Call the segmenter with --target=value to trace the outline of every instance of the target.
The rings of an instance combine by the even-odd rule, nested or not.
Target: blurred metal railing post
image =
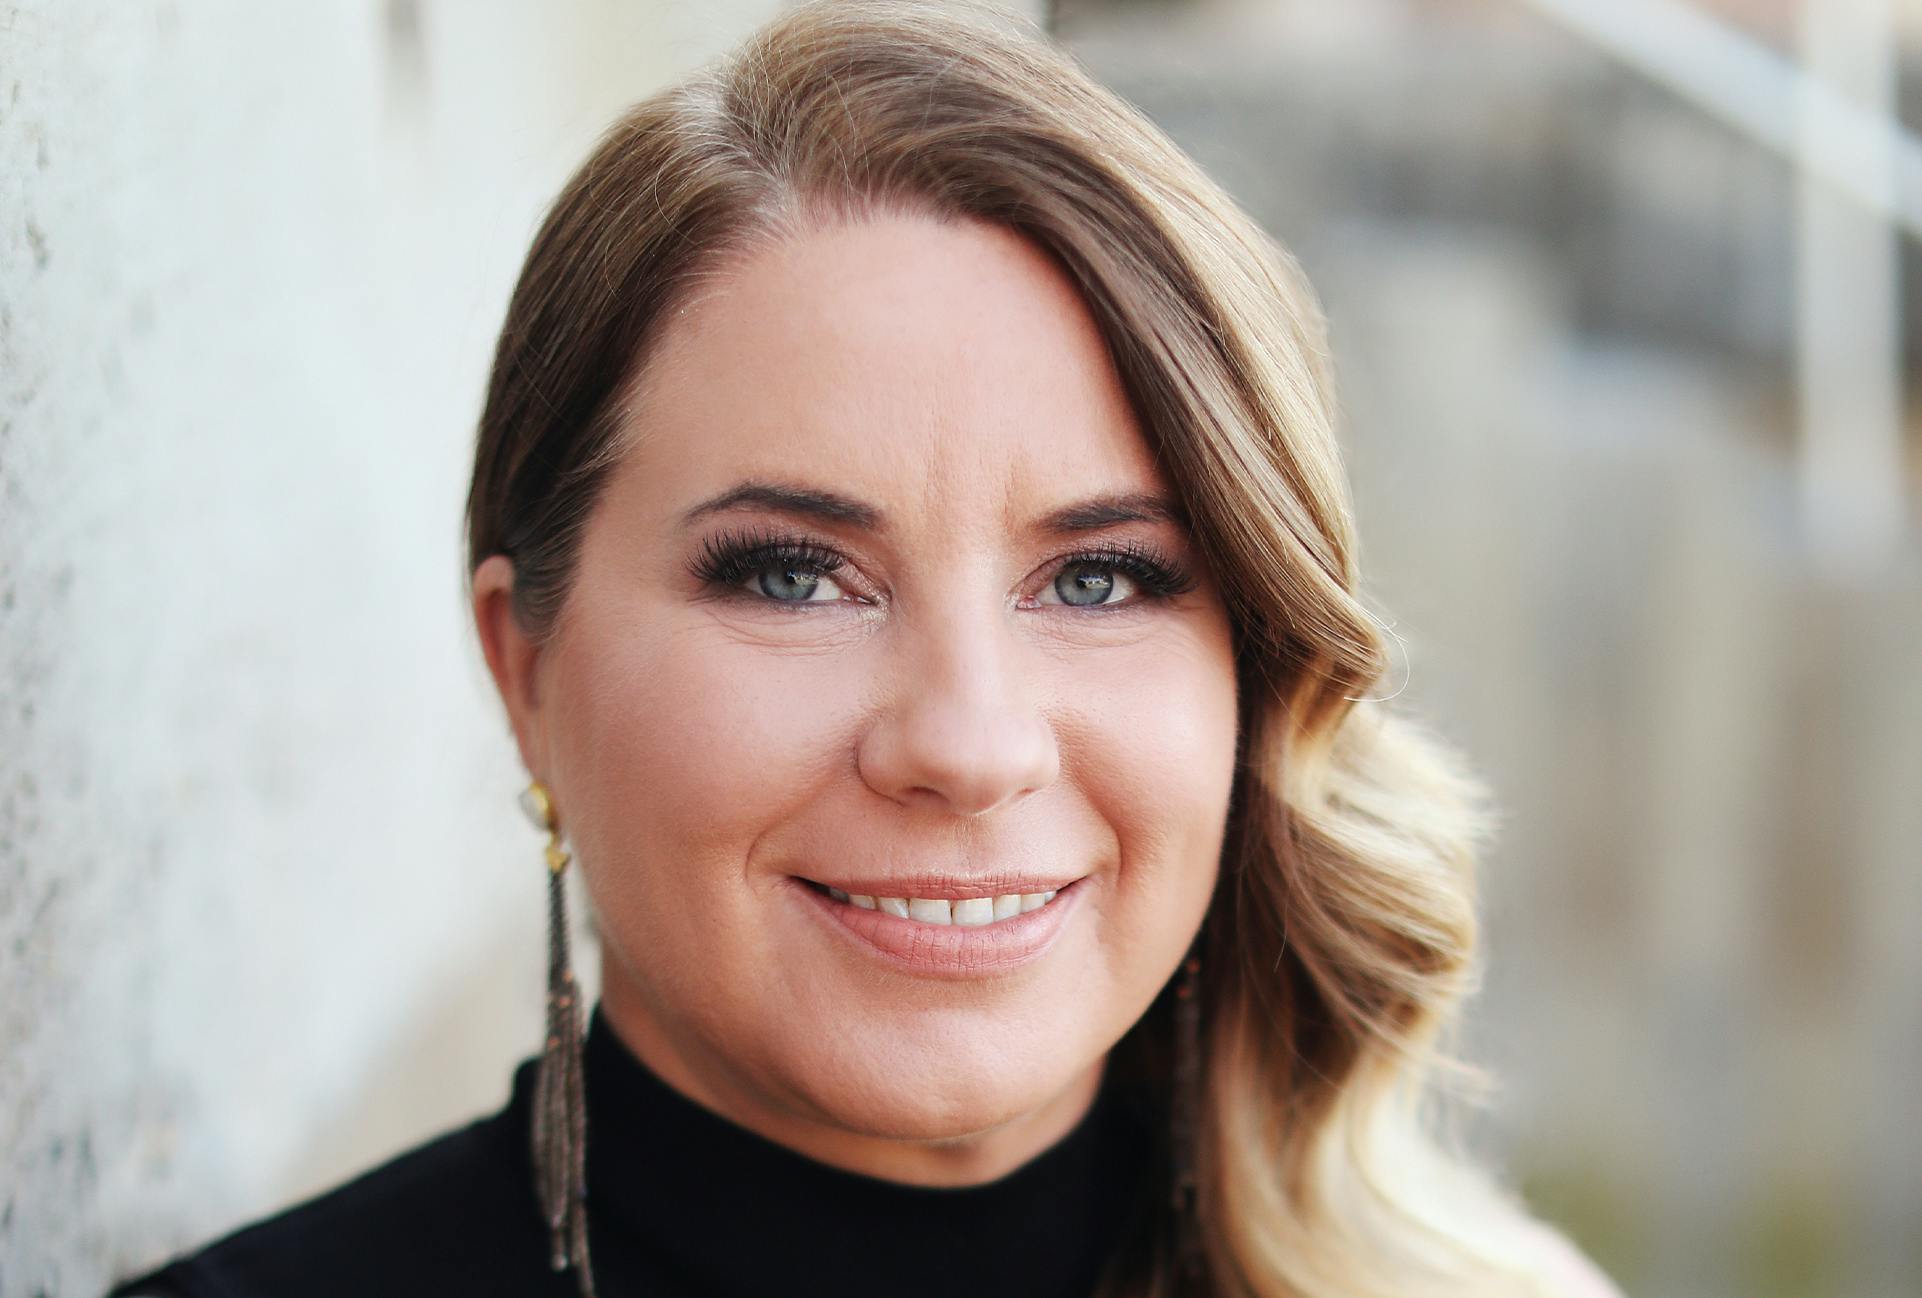
[[[1898,245],[1887,202],[1872,210],[1852,202],[1809,168],[1799,171],[1794,228],[1797,372],[1800,425],[1798,486],[1805,534],[1814,558],[1836,576],[1871,568],[1894,545],[1902,529],[1902,413]],[[1834,125],[1810,86],[1848,86],[1863,107],[1886,120],[1895,109],[1895,73],[1888,0],[1824,0],[1802,5],[1798,41],[1804,74],[1799,102],[1800,146],[1804,157],[1835,148],[1856,149],[1863,178],[1893,189],[1896,141],[1891,131],[1832,134]]]
[[[1885,556],[1905,525],[1895,228],[1922,238],[1922,146],[1894,120],[1890,15],[1887,0],[1803,0],[1799,67],[1730,25],[1680,0],[1526,0],[1530,5],[1795,164],[1799,170],[1796,220],[1797,362],[1799,405],[1798,491],[1806,541],[1814,561],[1835,575],[1864,571]]]

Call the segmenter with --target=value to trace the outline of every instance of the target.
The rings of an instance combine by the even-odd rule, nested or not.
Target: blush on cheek
[[[620,856],[662,863],[706,861],[737,880],[757,839],[828,794],[825,784],[845,774],[862,686],[858,655],[800,655],[742,642],[708,624],[599,643],[587,640],[571,662],[556,735],[568,744],[567,773],[580,808]],[[665,610],[655,623],[671,627],[673,614]]]

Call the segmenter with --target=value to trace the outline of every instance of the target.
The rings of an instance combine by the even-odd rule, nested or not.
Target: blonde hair
[[[1386,674],[1384,631],[1357,598],[1356,544],[1335,431],[1335,401],[1320,309],[1296,264],[1152,124],[1016,19],[895,3],[802,5],[763,28],[730,58],[636,106],[612,127],[560,196],[536,240],[506,318],[483,416],[469,508],[469,570],[495,552],[516,560],[516,612],[531,635],[546,635],[565,597],[581,522],[618,450],[621,400],[671,308],[732,252],[820,219],[897,208],[1005,224],[1055,256],[1083,293],[1227,596],[1237,639],[1242,741],[1219,888],[1204,925],[1203,1090],[1197,1137],[1198,1217],[1209,1293],[1256,1298],[1537,1293],[1541,1230],[1434,1130],[1447,1067],[1441,1039],[1475,980],[1477,942],[1473,861],[1491,823],[1484,792],[1444,745],[1368,696]],[[1140,1298],[1175,1293],[1171,1208],[1164,1206],[1104,1289]],[[1166,993],[1122,1043],[1141,1066],[1165,1080],[1170,1030]]]

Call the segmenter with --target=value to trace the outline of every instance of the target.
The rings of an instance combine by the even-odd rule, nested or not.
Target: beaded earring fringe
[[[551,836],[545,850],[548,878],[548,957],[545,1041],[536,1072],[531,1143],[537,1197],[550,1237],[550,1266],[556,1271],[574,1268],[581,1298],[596,1298],[589,1255],[586,1214],[585,1146],[586,1128],[583,1065],[583,1016],[578,987],[571,968],[565,901],[565,871],[571,856],[561,845],[557,818],[545,788],[536,782],[523,795],[522,804],[531,819]]]

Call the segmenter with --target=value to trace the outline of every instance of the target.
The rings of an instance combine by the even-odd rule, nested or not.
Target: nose
[[[1040,682],[1028,662],[1032,652],[1014,632],[1008,611],[955,615],[913,630],[903,628],[891,674],[894,685],[887,702],[861,738],[856,761],[864,779],[876,791],[905,806],[939,808],[957,816],[979,816],[1010,805],[1052,782],[1059,773],[1060,757],[1054,731],[1041,704]]]

